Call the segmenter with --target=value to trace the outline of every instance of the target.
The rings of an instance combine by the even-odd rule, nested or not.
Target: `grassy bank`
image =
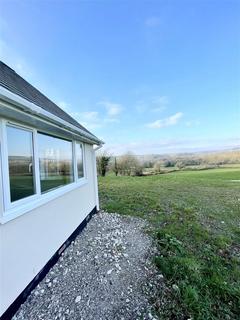
[[[148,220],[151,224],[151,233],[158,243],[159,255],[155,257],[155,262],[165,277],[167,285],[169,289],[159,293],[159,298],[156,304],[160,316],[164,319],[181,319],[186,316],[195,319],[237,319],[239,314],[240,294],[239,282],[240,278],[239,258],[240,246],[240,180],[240,168],[222,168],[204,171],[193,171],[177,172],[161,175],[142,177],[116,177],[112,175],[99,179],[99,186],[101,207],[107,211],[136,216],[140,216]]]

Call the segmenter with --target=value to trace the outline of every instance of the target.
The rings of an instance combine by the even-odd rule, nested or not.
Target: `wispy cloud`
[[[123,108],[121,104],[115,103],[108,101],[101,101],[97,104],[104,106],[107,112],[107,116],[109,117],[113,117],[117,116],[121,113]]]
[[[99,118],[99,113],[96,111],[92,111],[88,112],[83,112],[82,114],[84,118],[90,121],[97,121],[101,120]]]
[[[182,118],[183,114],[182,112],[177,112],[177,113],[173,115],[163,119],[159,119],[153,122],[146,124],[146,127],[151,128],[157,129],[166,127],[176,125],[179,121]]]
[[[164,111],[167,107],[169,103],[169,98],[166,96],[157,96],[159,97],[155,97],[152,99],[153,109],[152,107],[151,111],[156,112],[160,112]]]
[[[90,111],[80,112],[73,110],[71,104],[63,100],[56,102],[57,105],[66,112],[70,115],[82,125],[86,127],[91,130],[102,127],[103,123],[103,120],[100,118],[99,113],[98,111]]]
[[[154,96],[147,99],[138,100],[136,103],[135,108],[136,111],[141,114],[147,111],[156,112],[161,112],[167,109],[167,108],[169,104],[169,98],[166,96]]]
[[[99,113],[96,111],[91,111],[87,112],[70,112],[70,115],[74,118],[81,124],[91,130],[102,127],[103,125],[103,120],[99,117]]]
[[[186,152],[197,152],[206,151],[223,150],[235,148],[240,148],[240,137],[230,137],[223,139],[222,138],[216,139],[205,139],[197,138],[193,139],[189,138],[177,139],[164,139],[152,141],[148,141],[142,140],[123,143],[113,143],[109,141],[105,138],[106,144],[108,148],[113,154],[117,155],[121,155],[130,150],[136,154],[140,155],[157,154],[172,154]]]
[[[195,127],[200,125],[200,121],[198,120],[188,120],[190,121],[186,121],[185,124],[187,127]]]
[[[118,123],[119,121],[118,117],[122,110],[122,106],[119,104],[114,103],[107,101],[103,101],[96,104],[97,105],[101,105],[103,106],[105,111],[101,112],[94,110],[79,112],[75,111],[71,106],[71,105],[63,100],[60,101],[56,104],[68,113],[81,124],[91,130],[94,130],[106,126],[107,124]]]
[[[160,25],[161,21],[159,17],[153,16],[152,17],[148,17],[145,21],[145,26],[151,28],[158,27]]]
[[[106,124],[117,123],[119,122],[119,119],[107,117],[100,116],[99,112],[97,111],[90,111],[88,112],[75,112],[70,113],[72,116],[84,126],[91,130],[104,127]]]

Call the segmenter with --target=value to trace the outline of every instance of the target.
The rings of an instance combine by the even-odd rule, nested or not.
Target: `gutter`
[[[94,135],[90,134],[66,121],[57,116],[56,116],[40,107],[24,98],[21,97],[16,94],[15,94],[1,86],[0,87],[0,99],[4,100],[4,101],[12,103],[16,107],[22,111],[29,114],[29,113],[38,117],[49,121],[60,126],[89,139],[92,143],[97,144],[98,146],[103,144],[104,142],[100,140],[96,137]]]
[[[96,147],[92,149],[95,151],[95,152],[104,146],[102,145],[104,144],[101,144]]]
[[[94,172],[94,182],[95,198],[95,202],[97,211],[101,210],[100,209],[99,199],[98,188],[97,171],[96,155],[96,151],[103,147],[103,146],[101,143],[100,145],[94,148],[93,149],[93,160],[94,164],[93,162]]]

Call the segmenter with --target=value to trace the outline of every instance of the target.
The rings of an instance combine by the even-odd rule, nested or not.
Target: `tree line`
[[[130,152],[128,152],[124,155],[120,157],[115,157],[110,154],[106,151],[103,151],[98,154],[97,159],[97,166],[98,174],[102,176],[106,175],[107,171],[113,171],[116,176],[120,175],[129,176],[142,176],[143,174],[143,165],[140,164],[140,162],[134,154]]]
[[[114,156],[106,151],[99,152],[97,156],[97,166],[98,174],[102,176],[106,175],[107,171],[112,171],[116,176],[120,175],[129,176],[142,176],[146,171],[150,174],[156,174],[164,172],[165,169],[176,170],[183,170],[192,167],[198,169],[204,169],[217,167],[226,164],[240,164],[240,150],[234,150],[230,151],[195,154],[169,155],[170,156],[155,155],[149,156],[149,160],[141,160],[141,157],[136,156],[132,152],[128,152],[121,156]]]

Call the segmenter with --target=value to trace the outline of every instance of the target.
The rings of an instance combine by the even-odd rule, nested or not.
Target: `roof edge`
[[[33,103],[22,97],[1,86],[0,87],[0,98],[4,100],[5,101],[12,103],[23,111],[34,115],[47,120],[55,124],[57,123],[59,125],[66,128],[71,131],[75,133],[77,132],[80,135],[87,138],[95,144],[100,145],[104,144],[104,141],[103,141],[99,139],[95,136],[85,131],[55,115],[47,111]]]

